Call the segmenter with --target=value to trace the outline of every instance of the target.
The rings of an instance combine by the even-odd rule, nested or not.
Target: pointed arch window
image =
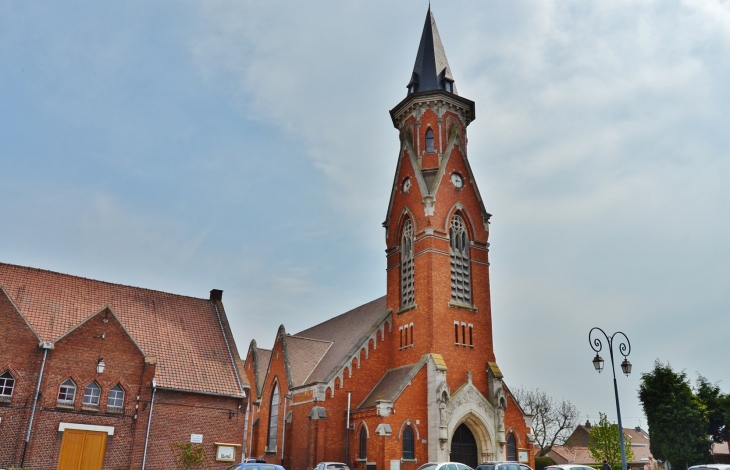
[[[116,384],[109,392],[107,404],[107,407],[114,408],[122,408],[124,399],[125,392],[119,384]]]
[[[413,227],[411,219],[407,218],[405,222],[402,234],[401,247],[401,307],[403,308],[411,306],[415,304],[414,291],[414,270],[413,247]]]
[[[470,271],[469,248],[469,239],[464,220],[461,215],[457,213],[451,220],[449,237],[450,235],[451,280],[452,300],[458,303],[467,305],[471,305],[471,292]]]
[[[60,385],[57,401],[61,405],[73,405],[75,398],[76,386],[72,379],[68,379]]]
[[[365,427],[366,426],[362,426],[360,430],[359,439],[359,449],[358,458],[362,460],[366,460],[367,450],[367,431]]]
[[[272,451],[276,449],[277,439],[279,396],[279,389],[278,384],[275,384],[270,403],[270,412],[268,433],[267,446],[267,450]]]
[[[14,390],[15,380],[9,371],[5,371],[0,377],[0,398],[10,398],[12,395]]]
[[[96,382],[92,382],[85,388],[84,393],[82,404],[86,406],[98,407],[99,405],[101,390],[99,386]]]
[[[402,459],[415,459],[414,450],[414,436],[412,428],[410,426],[406,426],[403,432],[402,445]]]
[[[509,432],[507,439],[507,460],[512,461],[517,461],[517,451],[516,440],[513,433]]]
[[[434,133],[432,129],[428,128],[425,135],[426,151],[427,152],[434,152],[435,150],[434,137]]]

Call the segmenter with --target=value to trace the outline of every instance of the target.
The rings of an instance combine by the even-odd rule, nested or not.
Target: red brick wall
[[[350,437],[351,455],[356,456],[359,452],[359,434],[363,421],[366,425],[369,432],[367,446],[367,462],[376,462],[379,469],[388,469],[390,460],[402,459],[402,432],[404,425],[408,420],[414,433],[414,450],[416,462],[401,462],[401,470],[416,470],[419,466],[428,461],[428,444],[421,441],[428,439],[427,398],[427,371],[425,365],[416,375],[398,398],[394,404],[394,412],[387,417],[377,416],[373,409],[359,411],[354,414],[355,428]],[[390,424],[392,431],[392,437],[376,436],[375,431],[379,424]],[[365,466],[363,462],[358,462],[358,468],[364,470]]]
[[[151,397],[151,382],[156,366],[154,357],[147,360],[112,314],[105,311],[98,314],[57,342],[48,353],[30,442],[26,454],[25,465],[38,469],[56,469],[64,432],[58,432],[59,423],[66,422],[114,427],[114,435],[107,438],[104,469],[141,468]],[[240,399],[177,392],[157,391],[149,445],[147,468],[163,468],[175,465],[171,442],[189,442],[191,433],[202,433],[212,468],[227,468],[227,464],[214,462],[215,442],[242,444],[243,416]],[[0,402],[0,467],[20,464],[23,442],[43,353],[38,340],[4,296],[0,293],[0,344],[11,346],[0,348],[0,372],[10,369],[17,380],[11,403]],[[70,377],[78,388],[73,406],[66,407],[57,405],[59,385]],[[95,380],[102,390],[98,409],[82,405],[84,387]],[[122,411],[107,410],[108,391],[118,383],[126,391]],[[98,357],[103,357],[106,367],[101,375],[95,373]],[[104,332],[105,339],[98,338]]]
[[[535,458],[533,446],[528,444],[527,437],[529,430],[526,426],[524,419],[520,410],[517,406],[512,396],[508,396],[508,405],[506,410],[504,419],[506,432],[513,431],[517,441],[517,447],[529,450],[529,465],[533,468],[535,468],[534,458]]]
[[[4,293],[0,291],[0,345],[0,374],[9,370],[15,379],[15,388],[10,401],[0,400],[0,469],[18,463],[23,449],[23,440],[27,428],[30,411],[29,407],[34,393],[42,357],[38,346],[39,340],[27,325]]]
[[[177,452],[174,443],[189,444],[191,434],[202,434],[206,457],[206,465],[213,469],[224,469],[229,467],[231,463],[215,461],[216,443],[243,444],[244,401],[239,399],[164,390],[157,390],[156,395],[150,432],[151,440],[148,446],[147,469],[176,468],[175,459]],[[236,452],[237,460],[241,458],[240,446]]]

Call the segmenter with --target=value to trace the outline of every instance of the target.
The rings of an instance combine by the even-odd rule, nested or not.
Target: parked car
[[[285,470],[283,466],[267,463],[260,459],[245,459],[248,460],[254,460],[254,462],[240,462],[233,465],[227,468],[227,470]]]
[[[424,464],[417,469],[420,470],[473,470],[471,467],[461,463],[453,462],[430,462]]]
[[[526,464],[514,461],[492,461],[490,462],[485,462],[477,466],[476,470],[534,470]]]
[[[730,470],[730,465],[728,464],[706,464],[702,465],[698,465],[690,467],[689,468],[688,470]]]
[[[312,470],[350,470],[347,464],[339,462],[321,462],[315,466]]]
[[[590,467],[584,465],[572,464],[561,464],[557,465],[552,465],[544,468],[546,470],[596,470]]]

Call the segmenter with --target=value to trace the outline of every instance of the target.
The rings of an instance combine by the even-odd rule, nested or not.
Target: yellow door
[[[59,461],[58,470],[101,470],[103,462],[107,433],[80,430],[66,429],[63,437]]]

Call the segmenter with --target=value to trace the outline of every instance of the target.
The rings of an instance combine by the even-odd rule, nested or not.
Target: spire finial
[[[429,6],[411,79],[408,85],[409,93],[442,89],[441,90],[457,94],[453,85],[454,81],[438,31],[429,0]]]

